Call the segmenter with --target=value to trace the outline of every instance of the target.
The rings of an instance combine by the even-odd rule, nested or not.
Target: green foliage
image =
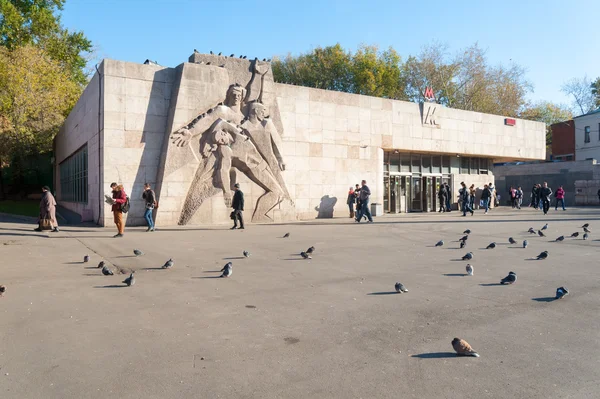
[[[283,59],[274,59],[272,64],[275,81],[322,89],[399,99],[404,98],[403,82],[401,64],[401,60],[398,54],[392,49],[381,52],[374,46],[361,46],[355,54],[346,51],[337,43],[336,45],[323,48],[319,47],[308,53],[297,56],[288,55]]]
[[[84,71],[86,60],[83,54],[91,50],[91,43],[82,32],[72,32],[62,27],[59,13],[63,8],[65,0],[0,0],[0,46],[13,50],[25,45],[35,45],[45,50],[46,54],[56,61],[64,68],[69,71],[73,80],[82,85],[87,84],[87,77]]]
[[[0,213],[6,213],[16,215],[20,215],[34,217],[38,217],[40,213],[40,201],[36,200],[24,200],[20,201],[12,200],[5,200],[0,202]]]
[[[533,105],[529,105],[523,110],[519,116],[521,118],[546,123],[546,144],[549,146],[552,142],[552,136],[551,125],[561,122],[567,121],[572,119],[573,115],[571,111],[567,106],[554,104],[554,103],[544,101]]]
[[[70,74],[59,63],[48,56],[42,49],[33,46],[17,47],[12,51],[0,46],[0,157],[5,160],[10,156],[21,156],[48,151],[52,148],[52,141],[81,92],[80,86],[72,80]]]

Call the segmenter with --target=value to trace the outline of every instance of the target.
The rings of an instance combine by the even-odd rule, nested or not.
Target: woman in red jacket
[[[127,197],[122,185],[117,185],[117,183],[112,183],[111,185],[113,202],[112,207],[112,211],[114,215],[114,222],[119,232],[113,237],[115,238],[124,237],[124,227],[125,227],[123,219],[122,205],[126,203]]]
[[[563,211],[567,210],[565,208],[564,200],[565,192],[563,188],[563,186],[559,186],[555,193],[556,201],[555,206],[555,210],[557,210],[559,202],[561,203]]]

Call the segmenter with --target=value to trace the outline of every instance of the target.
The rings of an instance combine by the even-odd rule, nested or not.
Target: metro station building
[[[543,160],[545,156],[545,124],[536,122],[447,108],[435,103],[413,103],[275,83],[269,62],[195,53],[186,62],[174,68],[109,60],[103,61],[55,139],[55,186],[58,203],[81,216],[82,221],[94,221],[101,225],[113,223],[110,209],[103,201],[111,182],[123,184],[133,205],[127,216],[127,225],[144,225],[141,195],[145,181],[152,184],[158,196],[157,225],[228,223],[233,183],[239,182],[246,198],[245,218],[254,222],[275,222],[349,215],[346,201],[349,188],[365,179],[372,192],[371,202],[381,204],[385,213],[422,212],[436,211],[439,206],[436,193],[441,183],[447,182],[457,198],[460,181],[480,187],[494,180],[492,164],[500,162]]]

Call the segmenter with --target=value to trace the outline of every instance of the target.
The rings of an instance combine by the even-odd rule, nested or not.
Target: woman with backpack
[[[563,211],[566,211],[564,200],[565,194],[565,192],[562,185],[561,184],[555,193],[556,202],[555,205],[555,211],[558,210],[559,201],[561,203]]]
[[[126,213],[128,210],[129,200],[126,194],[122,185],[117,185],[117,183],[112,183],[110,187],[111,187],[112,191],[112,211],[114,215],[114,222],[119,232],[113,238],[119,238],[124,236],[124,229],[125,225],[123,219],[123,213]]]

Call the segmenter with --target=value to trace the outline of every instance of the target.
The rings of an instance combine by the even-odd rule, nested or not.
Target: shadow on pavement
[[[447,273],[442,275],[445,275],[443,276],[458,277],[463,277],[468,275],[465,273]]]
[[[107,285],[103,286],[94,286],[94,288],[124,288],[129,287],[126,285]]]
[[[236,257],[228,257],[222,259],[224,260],[230,260],[243,259],[246,257],[240,256]]]
[[[196,277],[192,277],[190,278],[197,279],[211,279],[222,278],[220,274],[219,276],[210,276]]]
[[[480,284],[478,285],[487,287],[491,286],[500,286],[504,284],[498,283],[487,283],[485,284]]]
[[[439,358],[457,358],[459,357],[455,354],[457,353],[447,352],[433,352],[429,353],[425,353],[413,355],[411,357],[426,359]]]
[[[399,294],[398,292],[394,291],[389,291],[385,292],[375,292],[367,294],[368,295],[373,296],[386,295],[390,295]]]
[[[532,298],[532,300],[540,302],[551,302],[557,299],[554,297],[540,297],[538,298]]]

